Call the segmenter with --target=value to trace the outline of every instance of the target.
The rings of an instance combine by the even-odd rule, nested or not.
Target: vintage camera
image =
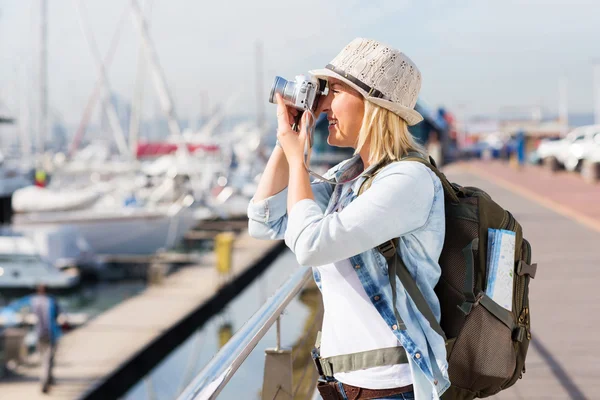
[[[285,104],[293,107],[301,111],[309,110],[314,113],[316,111],[320,97],[328,94],[328,90],[327,81],[314,77],[307,77],[303,75],[295,76],[295,81],[289,81],[277,75],[276,77],[269,96],[269,102],[276,104],[275,94],[279,92],[283,99]]]

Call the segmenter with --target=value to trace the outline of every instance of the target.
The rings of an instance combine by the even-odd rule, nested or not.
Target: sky
[[[268,104],[267,97],[275,74],[288,78],[325,65],[354,37],[373,38],[403,51],[417,64],[423,75],[421,98],[433,106],[442,106],[464,116],[497,113],[508,108],[524,109],[540,105],[550,115],[558,110],[559,81],[563,76],[567,81],[569,112],[586,113],[593,111],[593,60],[600,60],[600,22],[600,1],[594,0],[391,0],[299,1],[263,0],[147,0],[151,7],[146,9],[152,39],[180,118],[194,118],[209,107],[229,101],[231,114],[255,115],[260,108],[275,116],[275,106]],[[73,125],[79,121],[99,74],[80,26],[76,5],[81,0],[50,0],[48,5],[48,95],[52,114]],[[39,90],[39,30],[40,0],[0,0],[0,106],[16,115],[29,103],[35,111]],[[140,42],[125,0],[84,0],[85,12],[101,53],[105,55],[121,16],[125,18],[114,60],[108,68],[111,89],[127,100],[133,99]],[[160,108],[150,76],[146,72],[143,106],[145,116],[156,114]],[[258,92],[255,51],[257,41],[263,46],[263,82]]]

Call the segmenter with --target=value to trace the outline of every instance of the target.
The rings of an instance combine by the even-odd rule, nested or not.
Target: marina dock
[[[73,399],[116,399],[123,395],[127,389],[140,379],[178,344],[219,310],[267,267],[284,248],[283,242],[261,241],[252,238],[243,230],[234,241],[232,255],[231,271],[227,276],[217,273],[215,252],[208,253],[198,264],[183,268],[167,277],[159,284],[151,286],[140,294],[105,312],[84,326],[64,336],[61,341],[56,355],[54,372],[56,381],[49,394],[42,395],[38,381],[37,368],[24,366],[18,369],[19,376],[2,380],[0,384],[1,399],[25,399],[32,400],[40,398]]]

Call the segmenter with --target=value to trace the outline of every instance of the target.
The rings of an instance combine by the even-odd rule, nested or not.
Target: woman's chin
[[[339,140],[337,140],[335,136],[335,132],[330,132],[327,139],[327,143],[331,146],[334,146],[339,147],[340,143],[339,144]]]
[[[346,143],[342,140],[339,139],[341,138],[336,138],[335,133],[330,133],[327,139],[327,143],[331,146],[338,147],[352,147],[351,145]]]

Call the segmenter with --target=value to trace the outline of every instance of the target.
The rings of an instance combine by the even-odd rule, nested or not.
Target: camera
[[[295,76],[295,81],[289,81],[279,76],[276,76],[270,93],[269,100],[270,103],[276,104],[275,94],[279,93],[282,97],[285,104],[293,107],[301,111],[309,110],[314,113],[317,109],[319,98],[323,95],[328,95],[328,90],[327,81],[314,77],[307,77],[303,75]]]

